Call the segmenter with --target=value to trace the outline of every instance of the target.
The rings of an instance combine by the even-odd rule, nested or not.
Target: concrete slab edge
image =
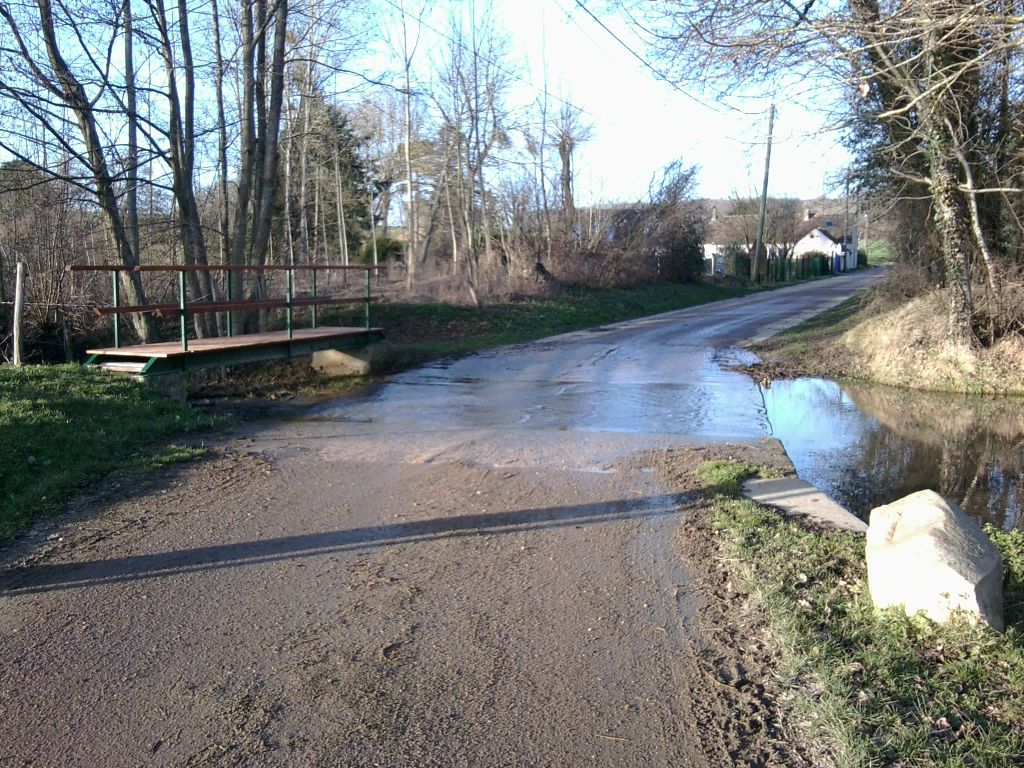
[[[813,527],[831,530],[843,530],[863,534],[867,532],[867,523],[844,508],[815,486],[795,477],[747,480],[743,485],[741,495],[758,503],[777,509],[786,517],[802,521]]]

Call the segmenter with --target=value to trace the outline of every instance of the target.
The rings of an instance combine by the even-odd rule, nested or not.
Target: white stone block
[[[341,375],[364,376],[372,373],[376,364],[385,353],[385,343],[377,343],[361,348],[341,350],[329,349],[313,353],[311,363],[312,367],[330,375]]]
[[[976,523],[956,505],[931,490],[914,493],[892,503],[872,510],[867,534],[866,553],[869,589],[875,605],[880,608],[902,607],[909,616],[921,611],[934,621],[946,624],[957,611],[973,623],[980,620],[1000,631],[1004,628],[1002,609],[1002,554]]]

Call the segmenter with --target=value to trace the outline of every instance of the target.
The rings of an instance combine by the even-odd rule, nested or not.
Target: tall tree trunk
[[[340,170],[338,146],[335,146],[333,156],[336,190],[336,211],[339,245],[343,265],[349,266],[349,255],[344,201],[343,180]]]
[[[574,234],[575,230],[576,212],[573,191],[572,156],[574,145],[572,137],[567,130],[563,130],[559,138],[558,150],[561,162],[561,181],[563,201],[563,214],[565,231],[566,235],[578,241]]]
[[[134,21],[130,0],[123,0],[122,8],[124,19],[124,59],[126,90],[128,138],[125,199],[125,224],[133,251],[137,256],[141,256],[138,211],[138,176],[139,156],[138,131],[137,93],[134,63]]]
[[[269,75],[271,88],[269,104],[265,122],[265,135],[263,165],[261,171],[261,195],[253,240],[253,251],[259,263],[264,263],[267,244],[269,240],[274,200],[277,188],[279,156],[278,143],[284,91],[285,57],[287,34],[288,0],[280,0],[277,4],[274,32],[274,45]]]
[[[412,130],[411,107],[411,91],[410,70],[411,62],[408,52],[408,42],[406,41],[404,108],[405,135],[404,148],[404,159],[406,174],[407,198],[407,265],[406,282],[407,288],[411,288],[415,279],[418,228],[417,223],[417,204],[411,155]],[[404,14],[403,16],[403,36],[405,33]]]
[[[181,69],[184,74],[184,92],[178,90],[178,69],[175,64],[174,45],[163,0],[155,0],[150,7],[161,36],[161,47],[167,80],[169,159],[172,172],[172,186],[179,213],[178,221],[184,264],[204,266],[208,264],[204,235],[194,190],[195,140],[194,106],[195,102],[195,77],[187,17],[188,13],[186,0],[178,0],[177,9],[178,22],[177,37],[181,52]],[[213,298],[209,273],[189,271],[186,277],[193,299]],[[209,314],[197,314],[192,317],[196,333],[199,338],[215,335],[217,327]]]
[[[302,117],[302,134],[299,164],[299,263],[308,263],[309,257],[309,246],[308,197],[307,191],[308,185],[308,156],[309,138],[311,131],[311,107],[313,87],[313,62],[307,62],[303,87],[304,91],[301,95]]]
[[[138,264],[138,255],[133,249],[119,207],[113,178],[108,165],[97,127],[93,106],[80,82],[76,77],[61,54],[54,25],[52,6],[49,0],[37,0],[40,16],[40,29],[50,65],[59,85],[58,95],[74,114],[85,145],[87,160],[98,204],[106,219],[110,236],[118,253],[120,263],[129,266]],[[140,276],[136,271],[120,275],[127,304],[146,304],[145,293]],[[157,339],[156,325],[151,314],[129,314],[131,324],[144,343]]]
[[[310,263],[316,263],[317,252],[319,249],[319,241],[317,235],[322,234],[321,225],[322,218],[321,201],[321,186],[319,182],[320,173],[314,173],[313,180],[313,187],[314,199],[313,203],[312,232],[311,238],[312,244]],[[324,241],[326,244],[326,238],[324,235]]]
[[[411,66],[419,40],[418,34],[414,43],[410,44],[408,20],[403,0],[400,4],[402,43],[402,56],[404,71],[403,107],[404,115],[404,159],[406,182],[407,214],[406,227],[406,286],[409,290],[414,284],[417,265],[418,242],[417,199],[411,153],[412,136],[411,97]]]
[[[447,179],[445,185],[445,200],[449,224],[452,252],[452,275],[455,276],[458,270],[459,259],[458,256],[458,240],[456,228],[456,220],[453,209],[451,190],[451,180]]]
[[[215,59],[216,68],[215,83],[218,143],[218,186],[220,198],[219,216],[219,232],[220,264],[230,264],[231,245],[229,187],[228,178],[229,171],[227,155],[227,127],[223,92],[225,81],[225,66],[223,56],[220,29],[218,0],[212,0],[212,26],[214,37]],[[224,275],[224,289],[230,284],[231,272]],[[218,332],[226,332],[226,325],[222,325]],[[227,316],[220,314],[222,324]]]
[[[242,89],[239,107],[240,119],[240,150],[234,219],[231,237],[230,264],[241,267],[247,263],[249,228],[249,211],[252,198],[257,155],[257,141],[255,115],[256,62],[256,49],[259,44],[255,35],[252,2],[242,0],[240,20]],[[228,273],[230,292],[234,300],[242,299],[245,284],[243,271],[234,270]],[[237,324],[244,319],[241,313],[234,313],[233,318]]]
[[[288,264],[295,264],[295,256],[294,231],[292,224],[293,215],[292,206],[292,153],[294,137],[294,121],[290,97],[285,104],[285,110],[284,123],[286,127],[286,134],[283,138],[283,172],[284,178],[283,201],[283,233]]]
[[[921,98],[919,119],[929,168],[930,186],[934,221],[941,240],[948,316],[948,339],[955,344],[966,345],[973,342],[972,319],[973,314],[969,262],[971,235],[968,210],[961,190],[956,145],[957,135],[952,129],[952,122],[963,118],[959,113],[962,105],[951,91],[934,87]],[[924,40],[922,54],[928,83],[932,82],[963,52],[951,48],[943,38],[945,19],[936,17],[929,25]],[[937,9],[925,8],[926,15]]]
[[[947,298],[949,339],[956,344],[970,344],[973,338],[971,323],[973,313],[968,262],[971,234],[969,218],[960,188],[956,158],[948,147],[948,139],[937,129],[931,132],[927,150],[931,179],[931,192],[934,220],[941,239]]]
[[[436,223],[437,215],[440,205],[441,194],[439,184],[434,186],[428,211],[426,215],[426,229],[420,247],[420,252],[418,258],[419,264],[425,264],[428,257],[430,247],[436,228]]]

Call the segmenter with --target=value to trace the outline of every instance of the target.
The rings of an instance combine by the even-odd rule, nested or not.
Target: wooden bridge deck
[[[291,338],[286,330],[272,332],[189,340],[187,350],[182,350],[180,341],[89,349],[86,365],[97,366],[113,371],[148,376],[212,367],[304,357],[325,350],[359,349],[383,340],[384,336],[381,328],[323,326],[315,328],[293,329]]]
[[[373,328],[325,326],[314,328],[294,329],[290,340],[287,331],[278,331],[201,339],[189,339],[187,350],[183,350],[179,341],[91,349],[87,350],[87,354],[142,359],[159,358],[164,359],[185,356],[199,356],[205,354],[216,354],[225,351],[286,344],[290,342],[299,344],[314,341],[355,340],[361,337],[376,337],[382,335],[382,328]]]

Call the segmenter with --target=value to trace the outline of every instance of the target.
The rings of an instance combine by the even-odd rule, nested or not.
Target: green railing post
[[[225,274],[226,290],[226,297],[228,302],[232,302],[232,275],[231,270],[227,270]],[[233,310],[229,309],[227,313],[226,323],[227,337],[233,337]]]
[[[181,348],[183,352],[188,352],[188,342],[187,335],[188,331],[187,316],[187,301],[185,271],[180,269],[178,277],[179,305],[179,319]]]
[[[112,298],[113,308],[117,309],[119,306],[120,290],[119,273],[116,269],[111,271],[112,277]],[[119,315],[116,313],[112,315],[113,321],[113,340],[115,348],[120,348],[119,321]]]
[[[317,270],[313,267],[311,270],[311,294],[314,302],[311,306],[311,327],[315,329],[317,326],[317,306],[315,302],[317,295]]]
[[[289,269],[286,272],[286,317],[287,337],[290,341],[293,337],[293,308],[292,304],[293,286],[293,270]]]
[[[371,292],[371,277],[370,275],[371,269],[367,266],[365,273],[365,328],[370,330],[371,324],[370,304]]]

